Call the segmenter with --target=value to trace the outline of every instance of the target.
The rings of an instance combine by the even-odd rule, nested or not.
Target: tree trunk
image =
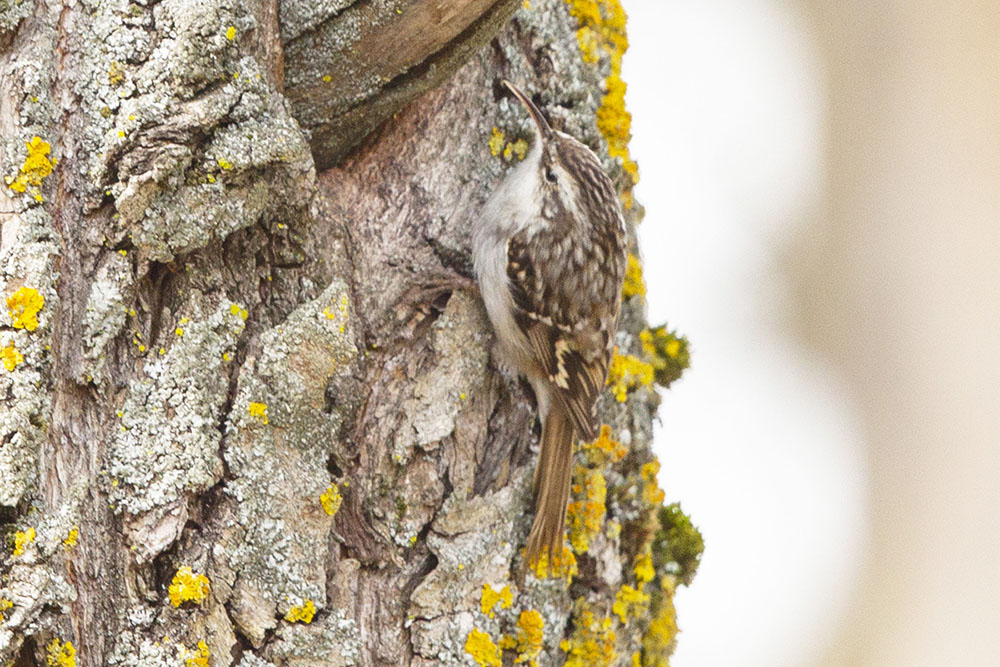
[[[563,664],[665,664],[674,640],[673,585],[691,581],[701,540],[676,508],[662,508],[649,441],[657,396],[650,380],[671,380],[686,361],[686,342],[660,330],[646,333],[637,263],[628,285],[612,391],[601,400],[606,437],[579,450],[569,522],[574,564],[547,578],[526,570],[520,554],[531,520],[531,482],[538,432],[530,389],[491,365],[491,330],[471,279],[469,228],[479,206],[531,139],[530,120],[499,86],[506,77],[533,91],[554,125],[593,146],[619,186],[631,225],[638,223],[618,69],[625,42],[618,1],[418,1],[89,0],[0,0],[0,172],[8,182],[0,199],[0,283],[9,310],[1,325],[0,524],[7,540],[0,575],[0,659],[20,665],[296,665]]]

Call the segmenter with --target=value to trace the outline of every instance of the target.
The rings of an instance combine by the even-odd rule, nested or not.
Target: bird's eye
[[[556,183],[557,179],[556,175],[552,169],[546,166],[545,171],[545,177],[548,182],[552,183]]]

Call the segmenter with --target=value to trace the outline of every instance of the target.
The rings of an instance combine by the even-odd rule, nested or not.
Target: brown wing
[[[538,248],[550,249],[557,240],[541,238],[539,233],[529,241],[522,233],[513,237],[508,244],[508,275],[511,294],[515,307],[514,319],[529,342],[535,359],[553,386],[556,399],[569,417],[579,437],[589,441],[597,438],[599,426],[596,415],[596,402],[605,385],[611,353],[611,341],[617,322],[620,283],[606,295],[601,288],[602,281],[593,281],[571,272],[576,268],[569,261],[560,279],[552,279],[560,271],[552,271],[551,262],[559,260],[548,255],[550,277],[543,281],[539,269]]]

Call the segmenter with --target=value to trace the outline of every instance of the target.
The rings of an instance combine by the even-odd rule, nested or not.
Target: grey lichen
[[[167,260],[177,252],[198,248],[257,222],[266,211],[281,219],[287,210],[307,206],[314,174],[308,148],[297,125],[282,102],[268,90],[254,61],[245,59],[235,64],[243,71],[234,70],[229,76],[240,75],[201,101],[189,103],[178,121],[192,122],[191,131],[204,131],[204,112],[217,117],[216,123],[226,121],[197,152],[168,143],[152,150],[135,147],[136,155],[126,155],[120,182],[109,189],[118,197],[116,204],[121,215],[122,230],[130,234],[131,241],[152,259]],[[270,178],[259,178],[260,172],[271,172]],[[285,204],[279,209],[273,206],[278,200]]]
[[[134,383],[119,411],[119,426],[112,440],[106,465],[110,497],[116,512],[138,515],[156,510],[155,517],[136,524],[133,542],[144,559],[153,556],[175,539],[186,517],[176,509],[186,494],[196,493],[214,484],[223,470],[217,453],[221,436],[219,424],[228,389],[226,366],[244,326],[245,310],[238,304],[223,302],[214,305],[205,303],[202,308],[171,322],[173,342],[160,353],[148,350],[142,379]],[[161,525],[161,520],[168,521],[170,528]]]
[[[372,94],[376,91],[380,82],[370,66],[366,69],[362,61],[345,57],[360,37],[367,24],[364,18],[371,15],[371,11],[362,6],[355,6],[341,13],[336,20],[322,24],[315,32],[308,32],[300,38],[290,41],[287,46],[290,57],[302,60],[303,65],[290,72],[286,82],[290,86],[314,85],[320,87],[324,76],[336,73],[338,80],[351,80],[351,87],[342,97],[339,105],[342,109],[348,107],[350,98],[363,98]],[[300,111],[299,116],[301,121],[308,124],[319,122],[319,118],[310,113],[303,115]],[[306,59],[301,56],[310,51],[313,57]]]
[[[116,641],[116,650],[109,656],[107,664],[117,667],[188,667],[184,656],[185,647],[177,642],[163,641],[152,641],[142,637],[139,633],[128,631]]]
[[[6,33],[13,32],[24,18],[31,13],[34,4],[32,0],[0,0],[0,37],[3,37]]]
[[[232,63],[238,44],[226,37],[227,28],[239,22],[239,29],[248,30],[254,25],[243,4],[232,0],[222,0],[211,3],[201,3],[188,0],[164,0],[152,7],[153,20],[162,37],[151,53],[148,61],[137,74],[137,79],[155,88],[156,84],[169,82],[183,98],[193,97],[207,85],[218,81],[223,72],[232,76]]]
[[[133,273],[125,251],[106,254],[104,263],[99,267],[94,277],[86,307],[82,340],[85,358],[89,362],[83,371],[99,384],[103,380],[104,360],[107,346],[120,332],[123,328],[132,298]],[[137,341],[137,345],[145,345]]]
[[[501,587],[508,584],[516,590],[517,586],[512,579],[512,565],[516,558],[521,525],[509,518],[518,515],[530,481],[525,472],[517,481],[495,493],[463,500],[450,496],[434,522],[427,540],[429,548],[437,556],[437,567],[423,579],[411,596],[410,616],[413,620],[411,630],[414,651],[423,658],[449,664],[466,664],[464,645],[468,634],[474,626],[499,630],[499,619],[490,619],[480,611],[480,600],[484,582]]]
[[[0,502],[6,514],[13,511],[19,514],[3,532],[9,537],[11,530],[21,532],[21,548],[18,556],[3,550],[0,596],[12,603],[0,625],[0,660],[8,658],[23,645],[29,629],[40,627],[40,617],[46,614],[45,626],[68,629],[68,621],[55,611],[67,608],[76,593],[67,581],[60,553],[67,534],[68,507],[45,508],[37,495],[47,479],[39,474],[42,449],[51,441],[52,396],[51,381],[53,333],[57,326],[61,302],[57,291],[63,243],[53,224],[50,200],[56,187],[45,162],[64,157],[46,141],[51,137],[48,128],[54,114],[51,91],[54,72],[36,59],[16,50],[3,54],[4,104],[0,104],[0,124],[5,127],[0,143],[0,344],[6,351],[0,371],[0,491]],[[50,23],[61,9],[25,1],[8,4],[0,0],[0,52],[8,46],[6,29],[19,29],[16,24],[29,12],[34,11],[36,27],[20,41],[37,52],[52,51],[57,35]],[[38,322],[16,324],[17,295],[23,288],[44,301],[35,316]],[[13,308],[4,301],[14,296]],[[21,187],[16,187],[17,179],[24,176]],[[28,164],[34,150],[34,167]]]
[[[264,655],[276,664],[292,667],[344,667],[357,664],[361,649],[356,624],[341,610],[333,610],[326,616],[314,620],[309,624],[283,623],[276,632],[276,641],[265,649]]]
[[[60,306],[55,287],[59,274],[54,266],[58,250],[54,242],[50,216],[38,205],[4,216],[0,249],[0,321],[3,325],[0,341],[2,347],[12,346],[22,360],[12,368],[0,363],[0,395],[6,397],[0,407],[0,505],[15,507],[35,483],[37,453],[40,445],[47,437],[47,424],[51,403],[49,394],[43,390],[50,362],[53,314]],[[34,329],[16,328],[5,301],[22,288],[34,290],[45,300],[36,317],[39,324]],[[24,193],[20,198],[29,199]]]
[[[107,195],[113,197],[118,214],[108,237],[113,244],[129,243],[139,248],[142,258],[169,262],[177,253],[194,250],[255,223],[268,211],[280,219],[287,211],[308,206],[314,174],[308,147],[285,102],[269,82],[241,36],[256,30],[255,20],[241,4],[228,1],[207,4],[185,0],[168,0],[149,8],[138,6],[130,21],[121,21],[122,8],[116,2],[100,0],[94,4],[95,17],[76,38],[89,45],[79,66],[82,74],[75,87],[89,116],[88,132],[79,138],[87,155],[85,171],[92,192],[87,205],[96,209]]]
[[[353,4],[358,0],[326,0],[322,2],[314,2],[307,0],[285,0],[279,3],[279,10],[280,32],[282,41],[287,43],[307,31],[315,29],[321,23],[334,18],[346,8]]]
[[[13,396],[0,413],[0,436],[2,440],[0,447],[0,505],[11,507],[16,506],[35,482],[37,450],[45,440],[45,430],[37,426],[38,415],[46,414],[48,403],[37,389],[38,373],[24,368],[15,370],[16,377],[10,378],[13,374],[0,370],[0,391]],[[6,344],[7,336],[2,336],[0,344]]]
[[[226,493],[236,501],[236,521],[242,530],[232,538],[240,540],[226,549],[229,566],[238,576],[233,592],[233,619],[245,635],[258,638],[272,625],[275,608],[281,617],[292,607],[311,600],[319,610],[326,600],[324,567],[327,540],[332,522],[319,499],[332,481],[326,467],[329,445],[338,438],[341,416],[325,409],[325,391],[330,379],[357,354],[352,334],[349,295],[345,284],[335,280],[315,299],[295,309],[281,325],[267,330],[260,336],[258,357],[248,359],[241,371],[224,442],[226,464],[233,478],[226,486]]]
[[[434,323],[431,344],[438,358],[448,362],[439,364],[419,377],[413,391],[413,398],[404,403],[402,412],[410,419],[415,436],[414,444],[424,449],[433,449],[439,441],[454,432],[455,420],[470,393],[484,384],[489,356],[488,339],[483,333],[482,310],[477,300],[465,293],[452,296],[445,311]],[[406,457],[407,451],[398,451],[397,456]],[[470,340],[469,331],[477,331]]]
[[[37,617],[46,609],[64,609],[75,600],[76,594],[73,586],[67,581],[60,556],[72,548],[66,544],[66,539],[73,525],[77,506],[75,501],[57,508],[47,516],[39,519],[35,525],[23,527],[22,533],[32,533],[33,539],[22,541],[21,554],[11,554],[5,565],[5,574],[0,590],[0,599],[12,601],[12,606],[3,612],[4,618],[0,625],[0,651],[18,647]],[[83,492],[82,484],[77,491]]]
[[[597,128],[595,120],[601,100],[602,90],[594,85],[595,79],[603,81],[610,71],[606,61],[591,64],[584,62],[576,45],[572,44],[567,48],[551,48],[554,43],[566,43],[568,35],[575,37],[578,26],[576,20],[570,14],[565,0],[532,0],[530,9],[519,10],[516,18],[530,44],[529,49],[516,40],[499,40],[500,48],[517,71],[532,71],[526,55],[544,50],[548,64],[542,79],[523,81],[523,86],[533,94],[538,95],[548,118],[555,126],[577,138],[592,148],[604,164],[605,168],[613,173],[619,168],[615,160],[608,155],[606,142]],[[501,103],[499,115],[500,120],[513,114],[518,118],[522,136],[530,136],[533,132],[530,119],[516,101],[506,98]],[[549,85],[544,76],[558,81],[557,85]]]
[[[259,657],[250,652],[245,652],[237,667],[275,667],[274,663]]]

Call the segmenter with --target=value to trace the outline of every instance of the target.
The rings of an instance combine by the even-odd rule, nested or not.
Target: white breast
[[[534,226],[540,228],[544,223],[537,214],[539,195],[535,190],[539,184],[537,172],[540,155],[539,142],[537,142],[523,162],[509,172],[485,205],[480,216],[475,220],[473,232],[473,262],[483,300],[505,359],[501,360],[531,379],[535,367],[528,343],[513,319],[513,305],[508,285],[507,266],[507,245],[510,238],[521,230]]]

